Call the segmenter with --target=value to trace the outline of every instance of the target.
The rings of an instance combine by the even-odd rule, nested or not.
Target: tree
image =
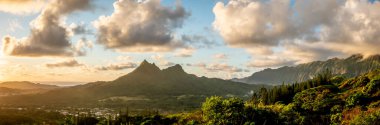
[[[202,107],[203,117],[207,124],[243,124],[244,122],[243,120],[244,104],[243,100],[238,98],[232,97],[234,98],[223,99],[222,97],[214,96],[213,96],[206,99],[205,103],[202,104]]]

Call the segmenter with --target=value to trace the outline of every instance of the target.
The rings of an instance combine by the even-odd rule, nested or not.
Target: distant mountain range
[[[250,76],[245,78],[239,79],[233,79],[233,81],[242,82],[252,84],[265,84],[269,85],[269,84],[273,85],[285,83],[293,83],[297,81],[300,82],[310,79],[317,74],[327,69],[331,70],[333,74],[346,76],[347,77],[352,77],[356,76],[361,75],[370,71],[380,68],[380,55],[375,55],[365,58],[361,55],[357,54],[344,59],[333,58],[326,61],[316,61],[308,63],[298,65],[290,67],[286,66],[275,69],[270,69],[270,68],[254,73]]]
[[[114,107],[119,105],[142,109],[148,107],[161,109],[176,108],[175,110],[187,108],[197,108],[206,97],[214,95],[223,96],[236,96],[249,98],[252,91],[256,91],[263,87],[262,85],[253,85],[214,78],[199,77],[185,72],[179,64],[162,70],[157,67],[154,63],[152,64],[144,60],[135,70],[128,74],[120,77],[113,81],[105,82],[95,82],[76,86],[52,90],[44,93],[28,95],[11,96],[0,98],[0,101],[5,104],[39,105],[98,105]]]
[[[59,88],[58,86],[52,85],[48,85],[35,83],[24,81],[13,81],[11,82],[6,82],[0,83],[0,96],[18,95],[25,94],[33,94],[47,92],[47,91]]]
[[[26,81],[8,81],[10,82],[6,82],[0,83],[0,87],[2,87],[14,89],[26,90],[39,89],[53,89],[58,88],[58,86],[52,85],[48,85],[44,84],[34,83]]]

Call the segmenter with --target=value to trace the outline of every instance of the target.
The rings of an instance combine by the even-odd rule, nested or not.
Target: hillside
[[[346,76],[347,77],[352,77],[360,75],[376,69],[380,68],[380,55],[375,55],[365,58],[361,55],[357,54],[344,59],[333,58],[326,61],[317,61],[304,64],[297,65],[292,67],[286,66],[275,69],[270,69],[270,68],[254,73],[250,76],[245,78],[239,79],[234,79],[234,81],[237,81],[252,84],[282,84],[283,82],[287,83],[291,83],[296,81],[300,82],[305,81],[310,79],[318,73],[324,70],[329,69],[333,72],[333,74]]]
[[[25,90],[40,89],[53,89],[58,88],[58,86],[52,85],[47,85],[43,84],[35,83],[24,81],[7,81],[9,82],[4,82],[0,83],[0,87],[15,89]]]
[[[73,105],[77,104],[86,105],[100,105],[114,107],[119,105],[137,108],[145,108],[149,107],[156,108],[190,108],[199,107],[200,103],[206,97],[214,95],[223,96],[236,96],[246,98],[250,97],[250,93],[264,86],[261,85],[252,85],[213,78],[199,77],[185,72],[180,65],[176,65],[163,70],[159,69],[156,65],[143,61],[140,66],[130,73],[120,77],[113,81],[105,82],[97,82],[66,88],[58,89],[41,94],[20,96],[15,96],[2,98],[2,101],[11,104],[41,104],[64,105]]]
[[[170,115],[166,117],[174,120],[169,124],[229,124],[233,125],[238,124],[257,124],[262,125],[266,124],[273,125],[359,125],[380,125],[380,69],[351,78],[345,79],[339,76],[333,76],[330,71],[321,73],[316,77],[305,82],[288,85],[275,86],[271,89],[262,88],[259,92],[255,93],[251,100],[246,102],[239,98],[226,98],[215,96],[207,98],[198,111],[185,114]],[[155,122],[165,122],[165,117],[154,121]]]
[[[59,88],[58,86],[41,84],[24,81],[10,81],[8,82],[4,82],[0,83],[0,96],[20,95],[25,94],[33,94],[47,92],[47,91]]]
[[[225,97],[215,96],[207,97],[204,101],[200,102],[201,106],[190,112],[183,112],[175,114],[164,112],[164,114],[154,111],[148,111],[144,110],[145,114],[131,114],[128,109],[126,112],[119,111],[115,118],[109,119],[93,116],[90,112],[81,115],[75,114],[70,117],[79,120],[79,123],[97,124],[102,124],[106,123],[113,124],[191,124],[224,124],[228,125],[243,124],[250,125],[254,124],[265,125],[343,125],[380,125],[380,69],[350,78],[346,78],[339,76],[335,76],[328,70],[321,72],[312,79],[301,83],[279,85],[272,88],[262,88],[254,94],[250,100],[246,101],[238,97]],[[65,121],[60,123],[74,124],[78,122],[68,121],[67,116],[58,115],[53,112],[33,111],[28,111],[36,115],[25,115],[25,111],[21,111],[17,109],[9,110],[0,110],[6,114],[13,114],[19,116],[24,115],[24,118],[35,119],[42,122],[47,119],[54,123],[52,120],[57,121]],[[159,70],[146,70],[146,73],[157,73]],[[118,79],[124,79],[129,76],[123,76]],[[38,121],[29,121],[26,123],[35,123]],[[92,83],[97,85],[105,83]],[[58,117],[47,117],[49,115]],[[177,65],[174,69],[179,69]],[[14,118],[18,120],[23,118]],[[176,106],[182,107],[180,104]],[[167,99],[162,100],[167,102]]]
[[[16,95],[20,94],[22,91],[17,89],[13,89],[4,87],[0,87],[0,96],[3,96]]]

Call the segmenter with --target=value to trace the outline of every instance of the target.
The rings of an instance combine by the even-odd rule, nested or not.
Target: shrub
[[[356,82],[353,87],[357,87],[364,86],[369,82],[370,82],[370,79],[368,77],[364,76],[365,77],[360,77]]]
[[[237,98],[233,97],[233,98],[224,99],[220,97],[212,96],[214,97],[207,98],[205,103],[202,104],[202,108],[204,119],[207,123],[208,124],[241,124],[243,123],[243,119],[244,103],[242,99]]]
[[[372,94],[377,91],[379,90],[380,86],[380,77],[378,77],[373,79],[363,88],[363,92],[367,94]]]
[[[359,92],[357,93],[356,93],[352,95],[349,96],[346,100],[346,107],[354,107],[356,105],[361,105],[365,104],[368,100],[367,101],[368,97],[366,94]]]
[[[341,122],[343,118],[343,117],[342,113],[335,113],[337,114],[333,114],[330,116],[330,120],[331,124],[335,125],[339,125]]]
[[[363,113],[359,115],[356,117],[351,121],[350,122],[351,125],[379,125],[380,123],[380,110],[373,112],[369,114],[365,114]]]
[[[343,107],[340,105],[337,105],[333,106],[330,110],[331,112],[338,113],[342,112]]]
[[[340,102],[340,100],[333,98],[334,96],[330,89],[331,89],[330,86],[320,86],[320,87],[309,89],[308,89],[296,94],[293,99],[294,104],[298,107],[298,108],[310,113],[310,112],[314,112],[327,113],[330,109],[331,107]]]
[[[331,82],[334,84],[339,84],[343,82],[346,78],[343,76],[336,76],[332,78],[331,77]]]

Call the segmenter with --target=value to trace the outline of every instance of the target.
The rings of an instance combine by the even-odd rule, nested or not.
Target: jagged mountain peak
[[[131,73],[148,73],[146,74],[156,73],[160,71],[161,71],[158,66],[155,65],[155,63],[149,63],[149,62],[145,60]]]
[[[177,64],[176,65],[169,67],[163,70],[164,72],[168,72],[181,73],[185,73],[185,72],[182,67],[181,65]]]
[[[347,60],[360,60],[364,58],[365,57],[361,54],[354,54],[349,57],[345,59]]]

